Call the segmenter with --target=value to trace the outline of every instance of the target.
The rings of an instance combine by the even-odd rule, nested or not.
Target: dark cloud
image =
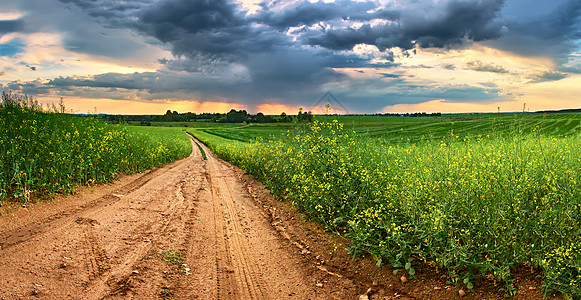
[[[38,96],[39,95],[47,95],[52,91],[51,87],[45,86],[41,80],[37,78],[37,80],[25,82],[21,81],[15,81],[8,83],[4,84],[0,84],[0,86],[3,90],[7,90],[12,92],[21,94]]]
[[[0,20],[0,37],[4,34],[8,33],[21,31],[23,28],[23,22],[20,18],[16,20]]]
[[[371,63],[369,58],[336,52],[336,50],[348,50],[361,43],[377,46],[383,52],[382,59],[394,61],[393,53],[385,50],[392,47],[411,49],[418,43],[425,47],[433,46],[440,47],[461,43],[465,39],[480,40],[498,37],[500,28],[494,21],[503,1],[482,0],[477,2],[457,1],[446,2],[443,6],[419,12],[379,6],[377,2],[342,0],[328,3],[322,2],[297,1],[290,4],[263,4],[261,10],[248,16],[233,2],[225,0],[208,1],[194,0],[161,0],[148,5],[145,1],[123,1],[120,11],[107,13],[116,1],[96,0],[60,0],[78,6],[90,15],[103,20],[110,18],[112,24],[129,27],[146,36],[155,38],[170,48],[175,58],[160,61],[170,70],[213,74],[229,64],[240,65],[245,69],[246,86],[244,92],[259,98],[287,98],[298,90],[320,92],[325,84],[347,81],[348,77],[333,68],[359,68],[364,67],[391,68],[398,65],[391,63]],[[326,28],[324,23],[318,31],[307,27],[325,22],[340,28]],[[288,28],[302,26],[301,30],[293,32],[294,37],[286,34]],[[350,27],[353,20],[365,23],[357,28]],[[366,21],[375,19],[383,19],[377,26]],[[136,20],[132,25],[120,18]]]
[[[471,61],[466,63],[466,68],[472,70],[482,72],[487,72],[504,74],[509,73],[509,70],[508,70],[503,67],[498,65],[485,63],[481,61]]]
[[[309,26],[323,22],[337,20],[346,20],[367,21],[375,19],[392,20],[398,20],[400,13],[399,11],[383,9],[377,9],[377,4],[373,2],[356,2],[348,0],[341,0],[333,2],[317,2],[299,1],[285,6],[284,9],[273,10],[269,5],[263,5],[263,10],[258,14],[251,17],[252,21],[285,30],[291,27],[295,27],[303,25]]]
[[[70,6],[75,6],[81,9],[88,15],[102,21],[103,24],[109,27],[120,27],[131,26],[135,21],[134,16],[138,14],[143,8],[155,2],[155,0],[127,0],[121,1],[99,0],[57,0]]]
[[[249,104],[259,104],[274,98],[289,104],[307,105],[330,89],[342,100],[355,106],[358,110],[374,111],[387,105],[442,99],[449,101],[480,102],[503,98],[503,94],[492,85],[466,86],[439,86],[434,83],[414,85],[404,79],[410,76],[403,71],[389,70],[400,65],[394,61],[412,56],[418,47],[434,47],[443,52],[479,41],[521,54],[547,54],[564,59],[578,45],[580,0],[571,0],[558,10],[544,17],[521,19],[501,16],[504,0],[419,0],[398,2],[397,6],[381,5],[379,1],[338,0],[334,2],[316,1],[269,1],[256,12],[247,13],[236,2],[228,0],[49,0],[0,0],[8,8],[24,12],[24,17],[15,21],[0,21],[0,35],[9,32],[60,32],[67,50],[123,61],[136,60],[146,47],[161,48],[171,51],[172,57],[141,56],[163,65],[157,72],[126,74],[109,73],[87,77],[63,77],[44,82],[36,80],[29,85],[19,82],[10,83],[14,88],[45,93],[101,98],[124,99],[134,94],[143,99],[216,99],[232,99]],[[465,67],[477,71],[506,74],[510,72],[502,66],[475,61],[467,63]],[[374,78],[351,78],[339,69],[376,68],[382,76]],[[568,66],[560,68],[562,72],[550,72],[531,77],[531,83],[563,79]],[[358,44],[376,45],[382,54],[358,55],[351,51]],[[394,47],[404,50],[396,56],[389,49]],[[442,69],[455,70],[454,64],[443,64]],[[425,65],[404,68],[433,68]]]
[[[572,73],[577,74],[581,74],[581,65],[577,65],[575,66],[564,66],[560,68],[559,69],[560,72]]]
[[[558,40],[562,39],[571,40],[581,39],[581,1],[577,0],[570,0],[565,4],[556,9],[556,10],[540,19],[525,22],[520,26],[516,26],[518,31],[545,40]]]
[[[398,74],[384,73],[378,73],[380,74],[382,78],[399,78],[403,76],[403,75]]]
[[[528,77],[531,79],[528,83],[537,83],[549,81],[557,81],[566,78],[568,75],[564,73],[558,72],[543,72],[543,73],[535,75]]]
[[[420,64],[420,65],[409,66],[408,68],[415,69],[431,69],[434,67],[423,64]]]
[[[577,0],[568,0],[566,3],[543,15],[526,19],[515,17],[506,19],[506,23],[505,32],[501,39],[488,41],[487,40],[486,44],[496,48],[513,52],[521,55],[534,56],[547,56],[552,58],[559,63],[565,63],[569,54],[579,49],[578,40],[581,39],[581,1]]]
[[[411,10],[402,13],[396,21],[378,25],[366,24],[358,28],[349,27],[329,30],[310,31],[301,36],[303,43],[320,46],[335,50],[349,50],[360,43],[377,46],[381,50],[393,47],[398,47],[404,49],[412,49],[417,44],[422,47],[442,47],[461,44],[464,39],[476,41],[481,41],[500,37],[502,26],[496,20],[504,1],[500,0],[483,0],[481,1],[457,1],[443,2],[444,7],[439,7],[428,12],[421,12],[417,13]]]
[[[443,69],[450,70],[455,70],[456,68],[454,64],[444,64],[442,65],[441,65]]]
[[[491,88],[494,88],[498,86],[496,83],[490,82],[481,82],[480,84],[483,86]]]
[[[207,34],[215,32],[222,33],[226,30],[232,29],[240,27],[241,23],[240,17],[236,13],[235,8],[231,3],[225,0],[201,1],[168,0],[164,1],[160,1],[146,8],[140,13],[138,23],[141,30],[155,37],[164,42],[175,42],[181,40],[193,39],[197,34]],[[231,35],[227,35],[223,40],[233,37]]]
[[[138,3],[138,0],[114,1],[109,0],[73,1],[48,0],[44,1],[30,0],[20,0],[16,1],[0,0],[0,5],[3,11],[14,11],[24,13],[20,19],[12,21],[0,21],[13,31],[24,34],[43,33],[58,33],[62,40],[63,46],[72,52],[107,57],[110,61],[117,59],[134,63],[140,63],[145,55],[158,50],[144,42],[144,37],[135,34],[127,30],[128,26],[113,28],[112,24],[122,22],[115,19],[102,17],[103,22],[96,22],[97,19],[90,16],[91,10],[84,10],[88,7],[82,3],[102,7],[105,12],[107,7],[115,3],[122,5],[126,3]],[[135,17],[129,14],[125,14],[118,20],[123,20],[124,24],[134,23]]]

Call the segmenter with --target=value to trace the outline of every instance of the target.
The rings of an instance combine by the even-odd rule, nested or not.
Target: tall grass
[[[3,93],[0,103],[0,202],[9,199],[27,202],[35,195],[39,196],[61,192],[73,192],[76,185],[109,181],[121,173],[130,173],[137,172],[187,156],[191,148],[187,136],[181,132],[182,138],[180,143],[163,135],[138,134],[124,127],[108,125],[97,119],[85,118],[63,113],[63,108],[47,112],[31,98]]]
[[[191,131],[194,135],[223,157],[238,165],[261,180],[280,197],[287,198],[299,209],[331,230],[341,233],[352,241],[350,252],[354,255],[369,253],[381,264],[388,264],[414,275],[418,260],[447,271],[449,280],[472,289],[476,277],[481,276],[503,283],[506,295],[516,295],[513,272],[517,266],[528,266],[541,271],[544,277],[543,292],[559,291],[578,298],[581,294],[581,197],[581,136],[577,134],[560,138],[544,136],[538,133],[523,135],[517,131],[514,135],[471,139],[450,134],[445,138],[434,141],[392,144],[378,139],[355,135],[337,122],[316,123],[288,133],[287,138],[274,141],[241,143],[203,132]]]

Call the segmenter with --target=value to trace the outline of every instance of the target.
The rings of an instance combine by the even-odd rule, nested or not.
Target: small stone
[[[378,286],[378,281],[377,280],[373,280],[372,285],[373,286]]]
[[[442,288],[437,286],[433,288],[435,289],[433,290],[441,290]]]
[[[530,288],[529,286],[529,290],[535,290],[536,288],[531,286]]]
[[[133,270],[132,273],[135,274],[139,274],[139,271],[137,270]]]
[[[306,255],[310,253],[307,249],[303,249],[301,252],[302,255]]]
[[[323,287],[323,283],[317,283],[316,286],[322,288]]]
[[[321,258],[321,255],[317,255],[315,258],[318,260],[322,259]]]
[[[368,295],[360,295],[359,298],[359,300],[369,300],[369,299]]]
[[[63,262],[64,263],[61,263],[59,267],[62,269],[66,268],[67,266],[67,264]]]
[[[401,276],[400,281],[405,284],[408,280],[405,276]]]
[[[465,296],[466,294],[464,290],[460,289],[458,292],[461,297]]]
[[[368,289],[365,294],[365,295],[369,295],[373,292],[372,288],[368,288]]]

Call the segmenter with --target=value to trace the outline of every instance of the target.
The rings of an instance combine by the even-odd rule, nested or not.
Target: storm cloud
[[[496,0],[486,1],[459,1],[441,2],[442,7],[427,7],[430,11],[425,8],[418,11],[412,9],[398,13],[398,18],[385,24],[378,25],[366,24],[358,28],[348,27],[328,30],[310,31],[302,39],[307,44],[316,45],[335,50],[344,50],[351,49],[356,45],[361,43],[376,46],[381,50],[394,47],[405,49],[413,49],[416,44],[422,47],[442,47],[462,44],[463,40],[467,39],[475,41],[479,41],[497,38],[501,36],[502,25],[496,19],[504,1]]]
[[[7,33],[16,32],[22,30],[23,26],[23,21],[19,19],[17,20],[0,20],[0,36]]]
[[[502,91],[492,88],[484,89],[478,86],[440,85],[427,80],[423,81],[411,72],[440,67],[449,73],[464,70],[501,74],[512,74],[509,67],[472,59],[454,63],[422,64],[402,66],[401,60],[412,59],[424,48],[436,48],[440,51],[460,50],[476,43],[522,55],[545,55],[555,60],[559,65],[556,70],[525,76],[530,84],[563,79],[579,68],[573,64],[565,65],[578,47],[581,36],[581,3],[577,0],[559,0],[562,5],[530,18],[506,13],[511,4],[502,0],[461,0],[373,1],[337,0],[332,2],[318,1],[263,1],[250,11],[240,1],[220,0],[22,0],[16,1],[0,0],[3,6],[26,13],[18,19],[0,21],[0,35],[14,33],[57,32],[62,34],[64,48],[72,52],[101,57],[129,64],[147,57],[145,49],[164,49],[168,56],[151,58],[151,65],[158,67],[157,71],[128,74],[108,73],[89,76],[65,76],[42,81],[10,83],[12,87],[45,94],[90,95],[122,99],[132,92],[144,99],[176,97],[226,98],[250,104],[260,104],[275,98],[290,104],[307,104],[332,88],[338,97],[344,97],[347,108],[364,107],[370,112],[391,104],[439,99],[480,102],[504,98]],[[363,46],[374,49],[364,53],[356,51]]]

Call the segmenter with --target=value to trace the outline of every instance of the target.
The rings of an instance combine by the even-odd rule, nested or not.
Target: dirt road
[[[127,176],[112,184],[85,188],[76,195],[59,198],[53,203],[39,203],[30,208],[13,211],[0,217],[0,299],[40,298],[61,299],[145,298],[214,299],[356,299],[362,287],[358,287],[350,280],[328,270],[301,241],[293,238],[271,208],[266,207],[258,195],[266,195],[267,191],[248,184],[250,179],[239,170],[216,157],[204,146],[209,159],[203,160],[196,145],[192,154],[187,158],[142,174]]]

